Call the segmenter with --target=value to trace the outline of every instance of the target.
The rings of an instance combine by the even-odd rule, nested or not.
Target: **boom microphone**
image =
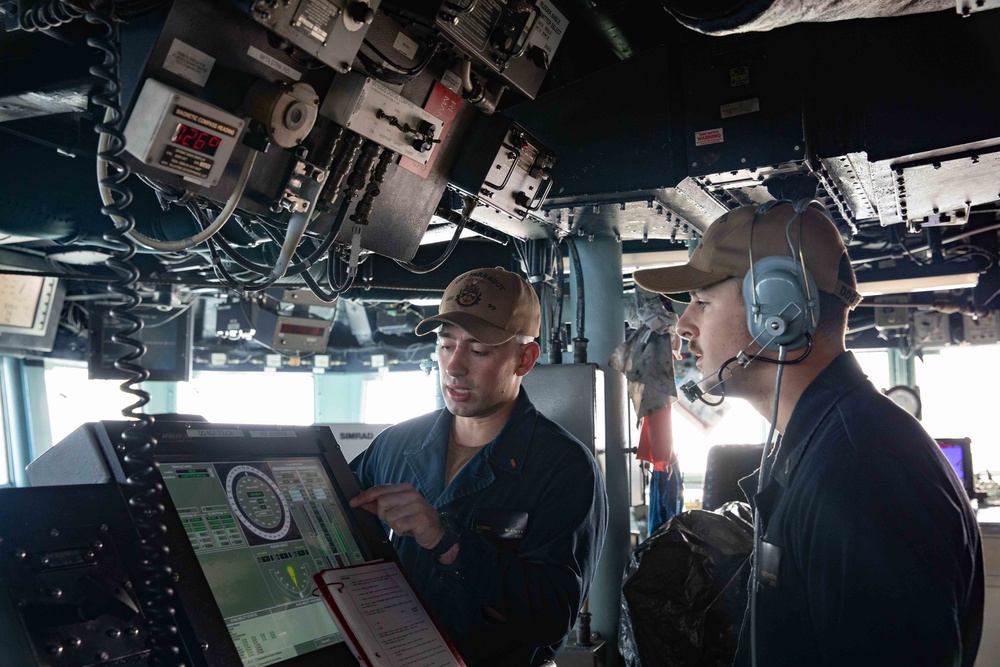
[[[706,374],[701,381],[697,382],[693,380],[684,383],[680,388],[689,402],[700,400],[707,405],[716,406],[722,403],[725,397],[725,387],[724,382],[732,375],[732,371],[724,379],[723,374],[733,362],[739,362],[744,367],[749,364],[752,359],[746,355],[745,350],[724,362],[716,374]],[[715,403],[705,399],[705,394],[709,393],[721,387],[723,393]],[[698,385],[714,377],[717,382],[703,391]],[[740,360],[746,358],[746,365]]]
[[[806,350],[798,357],[792,360],[775,360],[764,357],[757,353],[749,356],[746,351],[762,337],[766,335],[770,337],[772,341],[783,331],[772,333],[765,328],[761,330],[745,348],[724,362],[715,375],[717,382],[704,391],[698,385],[712,378],[714,376],[706,374],[701,381],[697,382],[690,380],[681,385],[680,389],[691,403],[700,400],[707,405],[714,406],[720,405],[725,397],[725,388],[724,384],[733,374],[732,369],[727,376],[723,378],[723,373],[736,361],[741,367],[746,368],[755,360],[759,359],[765,362],[780,365],[800,363],[810,354],[812,347],[812,338],[807,331],[804,335],[806,342]],[[720,387],[722,391],[718,401],[712,402],[705,399],[705,395]],[[767,343],[761,346],[761,353],[766,347]],[[788,306],[795,306],[791,302]],[[778,347],[785,348],[785,344]]]

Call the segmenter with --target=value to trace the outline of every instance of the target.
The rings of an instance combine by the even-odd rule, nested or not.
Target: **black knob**
[[[375,13],[371,8],[367,2],[359,1],[353,1],[348,4],[346,11],[349,17],[356,22],[365,25],[371,24],[375,17]]]
[[[425,120],[419,120],[417,127],[417,131],[421,134],[431,137],[435,134],[436,130],[436,126],[429,121]]]
[[[525,208],[527,208],[531,202],[531,198],[521,190],[514,195],[513,199],[516,205]]]

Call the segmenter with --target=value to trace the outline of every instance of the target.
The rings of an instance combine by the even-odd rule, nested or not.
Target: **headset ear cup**
[[[746,308],[747,326],[751,336],[764,348],[775,350],[782,344],[794,350],[806,344],[805,333],[813,334],[815,330],[814,322],[818,321],[819,315],[818,293],[812,277],[805,270],[805,278],[808,282],[808,294],[812,296],[812,303],[807,297],[807,292],[801,278],[803,270],[792,256],[770,256],[757,261],[745,277],[743,283],[743,295]]]

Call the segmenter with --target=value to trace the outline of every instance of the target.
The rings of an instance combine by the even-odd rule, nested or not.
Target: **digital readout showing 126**
[[[217,136],[182,123],[178,123],[170,140],[173,144],[174,143],[199,152],[209,156],[214,156],[221,142],[221,138]]]

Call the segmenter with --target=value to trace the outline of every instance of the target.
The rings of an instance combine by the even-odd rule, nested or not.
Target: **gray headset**
[[[776,200],[763,204],[756,209],[751,226],[749,251],[751,268],[743,280],[742,288],[748,329],[752,337],[765,349],[777,350],[782,345],[791,350],[801,348],[815,331],[820,315],[818,292],[814,279],[806,268],[801,249],[802,230],[801,225],[802,215],[813,205],[826,215],[826,209],[816,200],[801,199],[797,201]],[[792,203],[794,214],[787,223],[785,233],[790,255],[766,256],[755,263],[752,250],[753,230],[757,215],[766,213],[779,203]],[[800,223],[798,253],[791,242],[790,229],[797,218]]]

